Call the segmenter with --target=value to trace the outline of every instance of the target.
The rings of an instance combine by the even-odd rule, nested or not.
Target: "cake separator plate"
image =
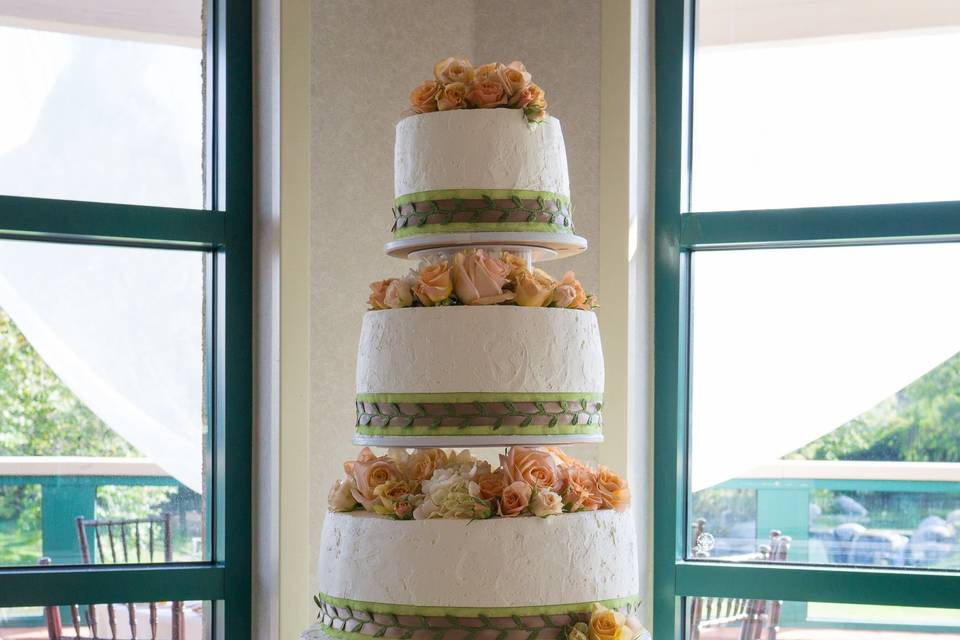
[[[543,250],[543,257],[535,257],[533,261],[545,261],[573,256],[585,252],[588,244],[586,239],[576,235],[539,232],[472,232],[443,234],[426,234],[395,240],[385,243],[383,251],[392,257],[411,258],[413,254],[431,250],[492,246],[503,247],[509,245]]]

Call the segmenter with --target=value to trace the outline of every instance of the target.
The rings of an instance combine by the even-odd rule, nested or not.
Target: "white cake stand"
[[[431,250],[471,247],[498,246],[509,245],[543,250],[541,258],[533,258],[536,262],[569,257],[585,252],[588,244],[586,239],[576,235],[541,232],[465,232],[463,233],[450,233],[424,234],[387,242],[384,246],[384,251],[392,257],[408,258],[412,255]]]
[[[548,435],[460,436],[373,436],[354,434],[352,441],[354,445],[361,446],[419,448],[442,448],[503,447],[515,445],[533,445],[537,446],[554,445],[599,443],[603,441],[603,434],[575,435]]]

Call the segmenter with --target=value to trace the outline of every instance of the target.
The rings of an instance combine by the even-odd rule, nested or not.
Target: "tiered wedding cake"
[[[394,239],[384,247],[389,254],[421,260],[407,276],[372,283],[358,352],[355,444],[392,447],[381,457],[365,447],[332,489],[322,535],[319,569],[318,621],[303,638],[361,640],[377,637],[422,640],[630,640],[645,633],[632,613],[639,589],[636,541],[626,482],[606,467],[594,468],[568,456],[556,445],[602,440],[603,361],[593,299],[570,272],[556,281],[533,262],[584,251],[587,241],[574,235],[565,152],[559,121],[546,115],[544,94],[519,62],[472,67],[463,60],[447,59],[435,66],[435,77],[411,93],[411,113],[396,126]],[[444,447],[502,447],[498,467],[470,452]]]

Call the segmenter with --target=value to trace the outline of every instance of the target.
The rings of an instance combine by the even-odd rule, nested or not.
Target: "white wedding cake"
[[[639,595],[638,552],[627,483],[610,469],[588,465],[567,455],[558,445],[602,440],[603,360],[594,299],[570,271],[557,280],[533,263],[585,250],[587,241],[574,235],[566,156],[559,121],[547,115],[544,95],[520,62],[474,66],[451,57],[435,65],[434,78],[413,90],[409,114],[396,127],[394,238],[385,247],[388,254],[419,259],[419,265],[404,276],[373,282],[362,327],[357,363],[355,444],[368,445],[344,465],[344,475],[330,491],[318,566],[317,621],[302,637],[315,640],[365,640],[378,637],[411,640],[632,640],[646,634],[633,614]],[[496,463],[457,447],[501,447]],[[380,456],[368,446],[388,447]]]

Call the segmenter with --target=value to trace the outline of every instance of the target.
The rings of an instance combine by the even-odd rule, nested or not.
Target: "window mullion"
[[[0,236],[40,240],[57,240],[140,245],[159,245],[180,248],[220,246],[224,241],[224,213],[219,211],[194,210],[123,204],[90,202],[11,196],[0,196]]]
[[[681,217],[681,246],[690,249],[841,245],[960,240],[960,201],[908,203],[767,210],[688,213]]]
[[[702,562],[678,562],[676,566],[676,587],[678,596],[694,596],[796,601],[806,602],[810,601],[881,605],[954,608],[960,600],[960,572],[927,572],[910,570],[840,567]]]
[[[3,607],[59,605],[66,603],[84,604],[118,602],[151,602],[173,600],[219,600],[225,596],[225,570],[222,566],[210,565],[171,564],[167,565],[132,565],[128,566],[106,565],[77,567],[0,569],[0,601]]]

